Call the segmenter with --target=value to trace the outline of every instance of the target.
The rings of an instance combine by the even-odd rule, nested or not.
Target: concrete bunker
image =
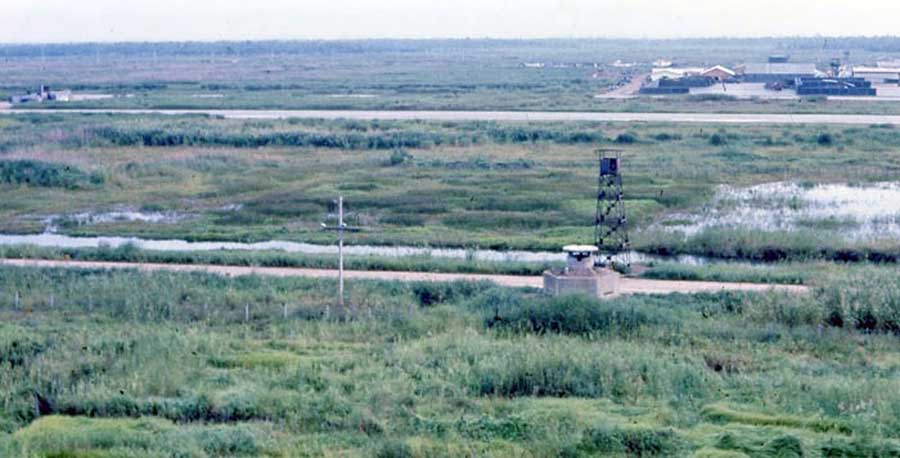
[[[544,293],[557,296],[568,295],[580,295],[596,298],[614,297],[618,292],[618,286],[619,274],[609,269],[602,267],[595,267],[595,258],[599,249],[594,245],[569,245],[562,248],[567,254],[567,263],[565,268],[545,271],[543,277]]]

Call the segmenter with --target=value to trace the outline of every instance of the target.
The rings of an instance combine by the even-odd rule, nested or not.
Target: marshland
[[[764,59],[776,46],[788,47],[797,59],[819,59],[825,51],[819,38],[782,39],[686,40],[406,40],[319,42],[138,43],[1,46],[0,95],[30,91],[35,81],[72,89],[80,99],[42,104],[52,113],[27,112],[28,106],[0,115],[0,456],[31,458],[394,457],[900,457],[900,208],[900,128],[893,125],[327,120],[313,119],[243,120],[201,115],[79,114],[64,108],[132,108],[553,110],[897,114],[897,104],[806,98],[790,101],[732,100],[726,97],[610,100],[593,98],[633,74],[608,63],[619,57],[649,62],[663,51],[705,61]],[[631,250],[618,266],[623,274],[648,279],[801,285],[805,293],[772,291],[620,296],[602,301],[480,282],[347,280],[344,305],[336,298],[336,279],[141,271],[141,263],[336,269],[335,233],[320,226],[336,224],[336,197],[346,201],[346,269],[535,276],[564,264],[563,244],[593,243],[599,149],[620,153]],[[899,51],[896,38],[834,39],[833,48],[851,47],[859,60]],[[12,266],[2,261],[22,258],[81,263],[81,268]],[[91,269],[87,261],[133,263],[134,269]],[[522,64],[547,62],[540,70]]]
[[[889,126],[723,126],[641,123],[530,123],[402,121],[232,120],[198,116],[84,115],[63,113],[56,115],[17,115],[0,118],[1,176],[6,198],[0,206],[0,231],[7,234],[54,233],[83,236],[128,236],[152,239],[253,242],[290,241],[328,244],[334,236],[319,230],[319,223],[335,212],[334,201],[339,193],[346,198],[349,222],[363,230],[348,236],[351,244],[553,251],[573,240],[590,240],[595,206],[595,175],[597,148],[620,149],[625,170],[626,206],[635,249],[643,252],[763,260],[834,259],[896,261],[898,255],[897,188],[899,130]],[[811,201],[802,196],[818,189],[832,189],[830,201]],[[836,208],[838,201],[856,212]]]
[[[478,284],[351,282],[346,309],[333,306],[333,281],[252,277],[226,278],[213,275],[0,268],[3,306],[0,423],[5,431],[0,447],[6,456],[420,456],[606,456],[891,456],[900,450],[898,370],[898,277],[892,267],[852,266],[821,276],[821,284],[808,296],[754,293],[627,297],[601,303],[579,298],[548,298],[532,290],[514,290]]]

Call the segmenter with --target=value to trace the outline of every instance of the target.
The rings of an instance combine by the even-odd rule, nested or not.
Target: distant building
[[[768,63],[786,63],[789,61],[790,57],[789,55],[783,54],[773,54],[775,55],[770,55],[768,58]]]
[[[673,63],[672,61],[663,59],[660,59],[653,62],[653,66],[657,68],[665,68],[672,67]]]
[[[715,66],[707,69],[700,73],[700,76],[706,77],[718,81],[725,81],[733,79],[737,74],[732,70],[720,65]]]
[[[674,79],[699,75],[705,70],[702,68],[683,68],[668,67],[664,68],[653,68],[651,72],[650,79],[652,81],[658,81],[664,79]]]
[[[883,83],[898,83],[900,80],[900,66],[892,68],[886,67],[853,67],[852,74],[855,77],[862,78],[869,82],[878,84]]]
[[[823,77],[825,74],[819,71],[813,63],[747,63],[735,67],[735,72],[743,81],[760,83],[789,82],[799,78]]]
[[[617,59],[616,61],[612,63],[612,66],[618,68],[630,68],[635,66],[638,64],[635,62],[624,62],[620,59]]]

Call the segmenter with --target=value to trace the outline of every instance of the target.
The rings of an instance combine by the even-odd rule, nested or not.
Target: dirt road
[[[618,87],[606,93],[594,95],[594,98],[599,99],[622,99],[633,98],[640,89],[643,83],[651,75],[647,74],[640,74],[632,77],[632,78],[628,83]]]
[[[335,278],[338,271],[322,269],[259,267],[204,265],[74,261],[15,259],[0,259],[0,265],[15,266],[78,268],[85,269],[135,269],[143,271],[205,272],[228,276],[257,275],[285,277]],[[620,280],[620,291],[624,294],[659,294],[725,291],[763,291],[772,289],[797,293],[808,292],[808,287],[793,285],[769,285],[765,284],[655,280],[623,277]],[[445,282],[461,280],[477,281],[484,280],[490,281],[502,286],[542,288],[542,278],[538,276],[525,276],[411,272],[369,271],[345,271],[345,279],[358,279],[406,281],[424,281]]]
[[[179,115],[199,114],[235,119],[275,119],[296,118],[319,119],[388,120],[480,121],[570,121],[633,122],[666,122],[718,124],[848,124],[861,125],[881,124],[900,125],[900,115],[809,114],[749,114],[693,113],[570,112],[508,111],[387,111],[321,110],[202,110],[105,109],[0,109],[0,114],[33,113],[44,113],[139,114]]]

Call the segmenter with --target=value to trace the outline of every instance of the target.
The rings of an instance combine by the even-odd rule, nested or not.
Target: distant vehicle
[[[67,102],[71,100],[71,91],[67,90],[59,91],[51,91],[50,86],[41,85],[38,91],[29,93],[22,95],[15,95],[10,97],[9,101],[11,104],[38,103],[45,101],[54,101]]]

